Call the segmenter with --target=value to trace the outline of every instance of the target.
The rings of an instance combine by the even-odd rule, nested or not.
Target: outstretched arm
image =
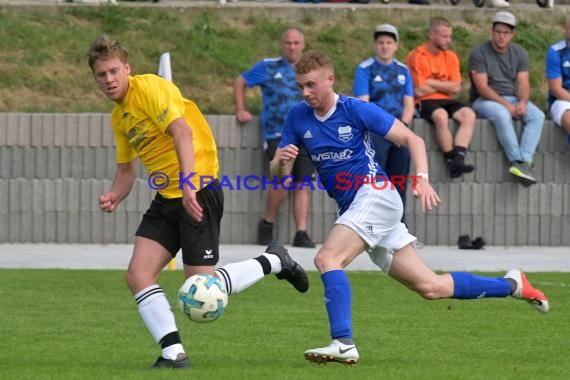
[[[423,212],[429,211],[433,208],[438,206],[441,201],[439,197],[429,182],[428,174],[428,163],[425,145],[423,139],[415,134],[402,123],[398,120],[395,121],[385,138],[396,144],[405,146],[409,149],[413,164],[417,174],[412,179],[412,190],[415,197],[420,201],[420,205]]]

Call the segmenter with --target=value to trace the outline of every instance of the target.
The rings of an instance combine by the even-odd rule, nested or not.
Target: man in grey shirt
[[[514,15],[505,11],[496,12],[493,20],[492,35],[490,40],[474,48],[469,56],[469,71],[472,83],[470,97],[472,107],[479,118],[488,119],[495,127],[498,139],[510,163],[509,172],[518,178],[523,185],[531,185],[537,182],[531,168],[535,151],[540,140],[545,117],[544,113],[530,101],[529,64],[528,53],[523,47],[511,41],[515,34],[516,20]],[[515,120],[521,120],[523,125],[523,131],[519,142],[515,127]]]

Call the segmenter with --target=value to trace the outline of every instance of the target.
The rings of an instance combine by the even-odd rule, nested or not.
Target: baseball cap
[[[493,24],[498,23],[500,23],[508,25],[512,27],[516,27],[516,20],[515,16],[511,13],[506,11],[500,11],[495,14],[495,15],[493,19]]]
[[[374,38],[376,39],[379,35],[383,34],[387,34],[392,36],[393,38],[394,36],[395,41],[398,42],[399,38],[398,32],[395,26],[394,26],[390,24],[382,24],[377,26],[374,32]]]

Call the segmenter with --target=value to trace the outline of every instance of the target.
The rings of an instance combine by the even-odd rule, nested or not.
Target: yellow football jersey
[[[179,177],[180,169],[178,159],[172,138],[166,131],[170,123],[178,118],[183,117],[192,129],[195,158],[195,173],[190,179],[196,189],[200,189],[200,181],[210,177],[217,178],[219,167],[216,144],[206,119],[194,102],[184,98],[177,87],[171,82],[153,74],[129,76],[129,89],[123,101],[115,105],[111,117],[112,126],[116,144],[118,163],[127,163],[138,157],[150,176],[160,173],[169,184],[158,192],[166,198],[178,198],[183,196],[179,186]]]

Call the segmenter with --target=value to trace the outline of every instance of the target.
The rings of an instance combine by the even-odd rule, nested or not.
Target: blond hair
[[[308,51],[310,52],[303,53],[295,65],[295,72],[298,74],[305,74],[309,72],[323,68],[327,68],[334,72],[334,68],[332,62],[328,56],[322,52],[318,51]]]
[[[452,28],[452,25],[450,21],[444,17],[441,16],[431,17],[430,22],[429,31],[433,31],[439,27],[442,26]]]
[[[107,35],[103,35],[96,38],[92,43],[87,54],[88,58],[88,64],[93,71],[96,61],[101,60],[106,60],[113,57],[118,57],[122,63],[128,63],[128,52],[118,41],[110,39]]]

